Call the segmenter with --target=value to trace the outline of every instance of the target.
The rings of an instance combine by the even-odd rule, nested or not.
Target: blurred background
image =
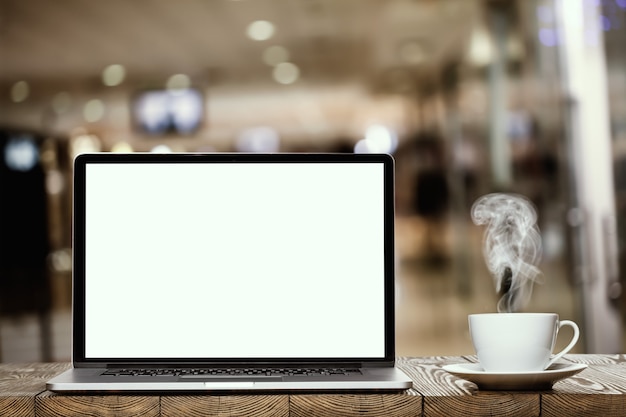
[[[70,360],[72,159],[81,152],[388,152],[396,158],[396,232],[398,267],[396,280],[397,354],[404,356],[472,354],[466,314],[495,311],[498,297],[482,256],[482,229],[471,222],[470,207],[477,197],[492,192],[522,193],[536,204],[543,243],[542,278],[524,311],[551,311],[578,322],[583,333],[577,352],[623,353],[625,306],[622,289],[626,265],[626,0],[94,0],[0,0],[0,362],[55,361]]]

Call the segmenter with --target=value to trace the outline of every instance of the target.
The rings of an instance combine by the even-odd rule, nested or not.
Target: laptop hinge
[[[375,367],[383,367],[388,365],[379,363],[359,362],[329,362],[321,363],[317,362],[273,363],[262,363],[258,362],[241,363],[214,362],[212,363],[183,362],[179,363],[149,363],[127,362],[120,362],[118,363],[74,363],[74,368],[104,368],[108,369],[123,368],[213,368],[222,368],[226,367],[235,368],[352,368]]]

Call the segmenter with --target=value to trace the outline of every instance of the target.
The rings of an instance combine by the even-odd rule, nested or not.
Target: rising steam
[[[483,196],[474,203],[471,213],[474,223],[478,225],[487,225],[484,235],[483,252],[487,266],[494,279],[496,290],[501,297],[498,303],[498,312],[514,312],[519,310],[528,300],[532,292],[532,287],[540,272],[536,266],[541,258],[541,240],[538,228],[536,224],[537,216],[533,206],[526,198],[516,195],[495,193]]]

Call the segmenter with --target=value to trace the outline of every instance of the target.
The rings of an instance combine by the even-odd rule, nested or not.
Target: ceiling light
[[[188,75],[182,74],[175,74],[169,78],[166,84],[167,89],[172,90],[184,90],[190,88],[191,84],[191,81]]]
[[[258,127],[250,128],[243,131],[239,134],[236,143],[236,147],[239,152],[278,152],[280,148],[280,137],[277,131],[273,127],[260,126]]]
[[[373,124],[368,127],[365,135],[365,139],[368,143],[368,147],[371,149],[375,149],[379,152],[388,153],[392,153],[396,150],[398,143],[397,136],[393,130],[383,125]]]
[[[298,67],[294,64],[289,62],[284,62],[275,66],[273,72],[273,76],[275,80],[279,83],[284,84],[291,84],[295,82],[299,77],[300,71]]]
[[[11,98],[13,102],[17,103],[25,101],[29,97],[30,89],[29,84],[25,81],[18,81],[12,86],[11,91]]]
[[[80,134],[72,139],[71,146],[71,153],[74,157],[77,155],[84,153],[88,153],[99,152],[101,149],[101,142],[99,138],[95,135],[87,134]]]
[[[84,118],[87,122],[96,122],[100,120],[104,115],[105,109],[105,105],[100,99],[94,99],[87,102],[83,110],[83,114]]]
[[[485,27],[480,27],[473,30],[469,42],[468,58],[471,63],[478,66],[488,65],[491,61],[493,57],[493,50],[492,41]]]
[[[271,22],[263,20],[253,21],[248,27],[247,30],[247,34],[250,39],[257,41],[262,41],[270,39],[273,35],[275,31],[275,26]]]
[[[126,73],[124,66],[117,64],[107,66],[102,73],[102,79],[103,83],[107,86],[116,86],[122,83],[125,77]]]
[[[164,144],[161,144],[157,145],[150,150],[151,153],[172,153],[173,151],[170,147]]]
[[[122,141],[114,144],[111,148],[111,152],[114,153],[129,153],[133,152],[133,148],[132,147],[129,143]]]

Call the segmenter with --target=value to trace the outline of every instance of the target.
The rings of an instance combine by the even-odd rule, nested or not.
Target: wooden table
[[[401,393],[356,393],[310,394],[213,395],[209,394],[187,395],[58,395],[45,390],[45,381],[69,367],[67,363],[0,364],[0,416],[71,416],[78,415],[101,416],[230,416],[243,415],[266,416],[448,416],[579,416],[626,416],[626,355],[567,355],[566,361],[589,364],[588,368],[574,376],[556,383],[550,391],[481,391],[472,383],[456,377],[442,370],[441,365],[465,362],[476,362],[475,357],[431,357],[398,359],[398,366],[411,376],[414,382],[413,388]]]

